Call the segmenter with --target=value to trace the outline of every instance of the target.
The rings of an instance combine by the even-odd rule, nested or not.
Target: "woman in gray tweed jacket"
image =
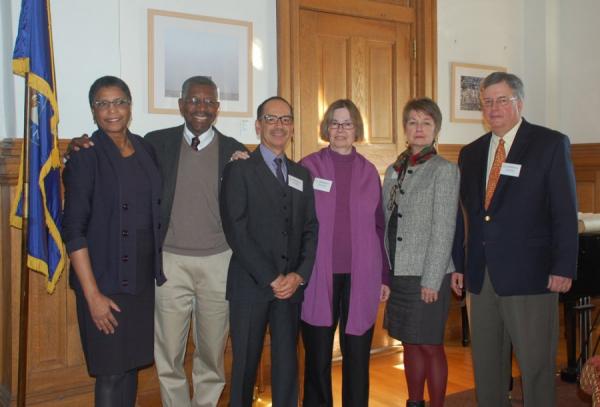
[[[458,203],[459,171],[456,165],[437,155],[434,145],[441,127],[442,116],[438,106],[430,98],[409,100],[403,110],[403,124],[408,147],[386,171],[383,188],[383,202],[386,219],[386,247],[392,267],[392,274],[390,284],[391,292],[386,309],[385,324],[389,335],[403,342],[405,372],[409,393],[408,407],[425,406],[423,394],[426,380],[432,407],[443,406],[447,379],[447,363],[443,346],[444,330],[448,312],[450,296],[450,273],[454,271],[451,255]]]

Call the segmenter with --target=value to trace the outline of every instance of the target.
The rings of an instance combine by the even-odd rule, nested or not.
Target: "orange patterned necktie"
[[[484,206],[487,211],[495,190],[499,180],[501,167],[504,162],[506,158],[506,154],[504,146],[505,141],[503,139],[499,139],[499,144],[496,150],[494,158],[490,172],[487,185],[485,197],[485,204]]]

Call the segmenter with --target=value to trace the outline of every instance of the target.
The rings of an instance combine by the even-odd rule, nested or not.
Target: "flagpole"
[[[20,294],[19,340],[18,369],[18,380],[17,407],[25,407],[27,374],[28,322],[29,300],[29,272],[27,263],[28,255],[28,222],[29,216],[28,212],[29,198],[29,156],[30,122],[30,110],[31,94],[28,81],[29,73],[25,73],[25,87],[24,116],[22,168],[23,176],[21,201],[22,209],[21,263]]]

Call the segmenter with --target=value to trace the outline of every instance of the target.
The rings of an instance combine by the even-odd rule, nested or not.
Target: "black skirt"
[[[154,290],[155,286],[153,271],[153,237],[151,231],[137,230],[137,266],[136,275],[138,287],[142,287],[137,295],[121,294],[106,295],[119,306],[121,312],[112,311],[118,323],[114,334],[105,334],[96,327],[91,316],[87,302],[83,294],[76,294],[77,315],[81,340],[89,374],[93,376],[120,374],[133,369],[153,364],[154,332]]]
[[[438,301],[428,304],[421,300],[421,276],[391,276],[390,283],[390,296],[387,303],[384,321],[384,325],[390,336],[405,343],[412,344],[428,344],[437,345],[443,343],[445,330],[445,326],[448,315],[450,298],[450,274],[446,274],[442,282],[438,295]]]

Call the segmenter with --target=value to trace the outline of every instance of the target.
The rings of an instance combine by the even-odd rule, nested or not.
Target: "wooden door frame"
[[[415,21],[415,26],[413,32],[416,49],[412,87],[413,97],[426,96],[436,100],[437,96],[437,0],[409,0],[410,7],[397,5],[390,11],[391,2],[369,2],[369,7],[365,7],[365,0],[347,0],[323,5],[320,0],[276,0],[277,16],[278,82],[278,94],[291,102],[293,106],[300,107],[299,46],[299,17],[300,9],[305,9],[328,12],[345,15],[397,21],[405,21],[409,18]],[[293,142],[289,154],[296,159],[294,148],[295,142]],[[301,121],[301,112],[296,111],[296,119]]]

